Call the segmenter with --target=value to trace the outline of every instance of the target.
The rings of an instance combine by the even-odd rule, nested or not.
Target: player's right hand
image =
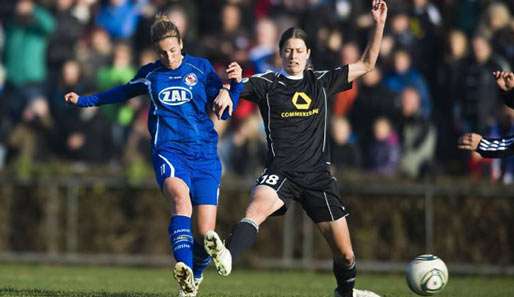
[[[480,142],[482,138],[482,136],[478,134],[474,133],[467,133],[465,134],[459,138],[458,143],[458,148],[461,149],[465,150],[476,151]]]
[[[66,103],[72,104],[74,105],[78,103],[78,101],[79,95],[74,92],[70,92],[66,94],[65,93],[64,99]]]
[[[512,72],[500,71],[496,71],[492,73],[495,77],[498,87],[504,91],[509,91],[514,89],[514,73]]]

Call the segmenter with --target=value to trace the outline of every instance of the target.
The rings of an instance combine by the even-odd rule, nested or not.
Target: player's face
[[[160,58],[161,63],[167,67],[173,69],[175,69],[179,67],[182,61],[182,52],[181,54],[182,46],[182,42],[178,38],[174,37],[168,37],[157,42],[156,46],[156,50]]]
[[[310,54],[310,49],[308,49],[305,43],[302,39],[296,38],[291,38],[286,41],[282,50],[281,55],[282,61],[282,65],[284,69],[288,74],[293,75],[297,75],[301,73],[305,70]]]

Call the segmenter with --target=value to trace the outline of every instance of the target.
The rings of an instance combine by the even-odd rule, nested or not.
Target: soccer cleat
[[[196,296],[198,293],[199,287],[201,283],[203,280],[203,275],[202,277],[194,279],[194,283],[196,290],[196,292],[194,293],[186,293],[180,288],[179,287],[179,292],[178,297],[196,297]]]
[[[192,297],[196,296],[197,291],[195,285],[193,271],[187,265],[182,262],[177,262],[174,267],[173,272],[174,278],[176,279],[179,286],[179,297]]]
[[[227,276],[231,273],[232,265],[232,257],[229,250],[226,248],[216,232],[214,231],[208,231],[204,239],[204,246],[206,251],[212,258],[217,270],[218,274],[222,276]]]
[[[380,297],[379,295],[371,291],[365,290],[363,290],[353,289],[353,292],[352,297]],[[336,289],[334,295],[336,297],[343,297]]]
[[[179,287],[179,290],[178,297],[196,297],[196,294],[190,293],[191,294],[186,293],[181,289]]]

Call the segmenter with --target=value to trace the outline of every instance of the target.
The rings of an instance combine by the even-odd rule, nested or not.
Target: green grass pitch
[[[0,296],[29,296],[122,297],[126,296],[151,297],[177,296],[176,286],[169,270],[158,268],[75,266],[53,266],[0,264]],[[219,277],[214,271],[208,270],[198,296],[203,297],[270,297],[274,296],[287,297],[332,297],[335,281],[330,273],[324,273],[293,271],[257,271],[237,270],[230,276],[226,278]],[[465,297],[484,296],[492,297],[514,296],[514,277],[462,277],[454,276],[450,274],[450,281],[444,291],[437,296]],[[416,296],[408,290],[402,275],[361,274],[356,287],[370,289],[386,297],[411,297]]]

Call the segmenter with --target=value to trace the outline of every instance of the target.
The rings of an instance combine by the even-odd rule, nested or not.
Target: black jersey
[[[267,136],[268,152],[266,167],[270,169],[279,170],[283,172],[303,174],[327,171],[330,163],[330,156],[328,147],[329,111],[331,104],[330,99],[335,93],[350,89],[352,84],[348,82],[348,65],[325,71],[319,71],[305,70],[302,79],[294,80],[275,72],[269,72],[253,76],[245,81],[245,87],[240,96],[258,104],[264,123]]]

